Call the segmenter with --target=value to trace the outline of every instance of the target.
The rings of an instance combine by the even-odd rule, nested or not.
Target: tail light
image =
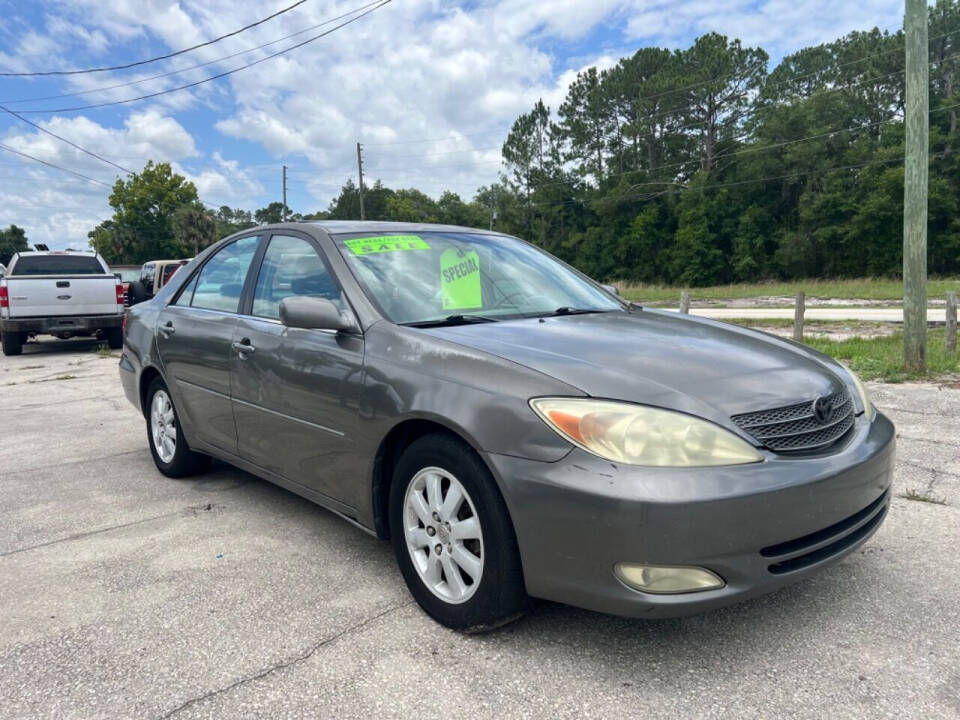
[[[126,312],[125,311],[122,320],[122,333],[123,337],[126,337],[127,329],[127,322],[128,316]]]
[[[8,289],[5,285],[0,288],[0,308],[9,308],[9,298]]]
[[[123,285],[118,283],[116,286],[116,301],[118,305],[125,305],[125,295]]]

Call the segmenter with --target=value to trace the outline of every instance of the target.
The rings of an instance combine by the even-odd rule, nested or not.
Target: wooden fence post
[[[689,314],[690,299],[688,290],[684,290],[681,293],[679,313],[683,314]]]
[[[805,306],[805,295],[804,291],[798,291],[796,298],[795,313],[794,317],[793,334],[793,339],[798,342],[803,342],[803,333]]]
[[[946,308],[946,324],[945,343],[947,353],[957,353],[957,294],[954,290],[947,293]]]

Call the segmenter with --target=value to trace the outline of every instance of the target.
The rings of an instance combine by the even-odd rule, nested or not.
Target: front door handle
[[[248,339],[244,339],[243,341],[237,342],[233,342],[232,346],[242,357],[249,353],[254,352],[256,348],[252,345]]]
[[[168,321],[166,324],[159,327],[159,332],[166,338],[175,333],[175,329],[173,326],[172,321]]]

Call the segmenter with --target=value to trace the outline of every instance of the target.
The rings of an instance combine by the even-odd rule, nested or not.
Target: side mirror
[[[308,296],[290,296],[281,301],[279,310],[281,323],[288,327],[307,329],[323,329],[339,331],[351,331],[357,329],[351,320],[343,316],[335,304],[328,299]]]
[[[619,297],[620,293],[618,287],[614,285],[606,284],[600,284],[600,286],[609,293]]]

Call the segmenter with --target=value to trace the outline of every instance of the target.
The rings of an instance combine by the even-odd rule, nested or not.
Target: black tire
[[[149,294],[145,285],[139,281],[130,281],[128,289],[128,305],[132,306],[149,299]]]
[[[158,376],[151,383],[146,395],[145,415],[147,427],[148,443],[155,463],[159,471],[168,477],[177,478],[187,477],[205,471],[210,464],[210,457],[206,455],[192,451],[187,443],[182,431],[176,409],[170,397],[168,388]],[[175,426],[175,449],[171,458],[167,461],[162,459],[155,445],[152,429],[151,409],[155,395],[162,390],[170,400]]]
[[[470,632],[480,632],[498,627],[519,617],[529,608],[531,602],[526,594],[516,535],[505,504],[494,479],[481,458],[464,442],[452,435],[437,433],[419,438],[404,451],[396,464],[391,485],[389,515],[391,537],[398,563],[410,592],[423,610],[439,623],[451,629]],[[479,582],[467,600],[456,603],[442,599],[429,588],[414,565],[404,532],[404,507],[408,488],[421,469],[438,468],[453,475],[466,491],[474,508],[482,530],[482,569]],[[427,547],[425,557],[429,558],[431,550]]]
[[[0,335],[0,343],[4,355],[9,356],[16,356],[22,354],[22,347],[23,343],[26,338],[24,333],[16,332],[5,332]]]
[[[123,339],[122,328],[111,328],[106,330],[106,338],[109,348],[114,349],[121,349],[123,346]]]

